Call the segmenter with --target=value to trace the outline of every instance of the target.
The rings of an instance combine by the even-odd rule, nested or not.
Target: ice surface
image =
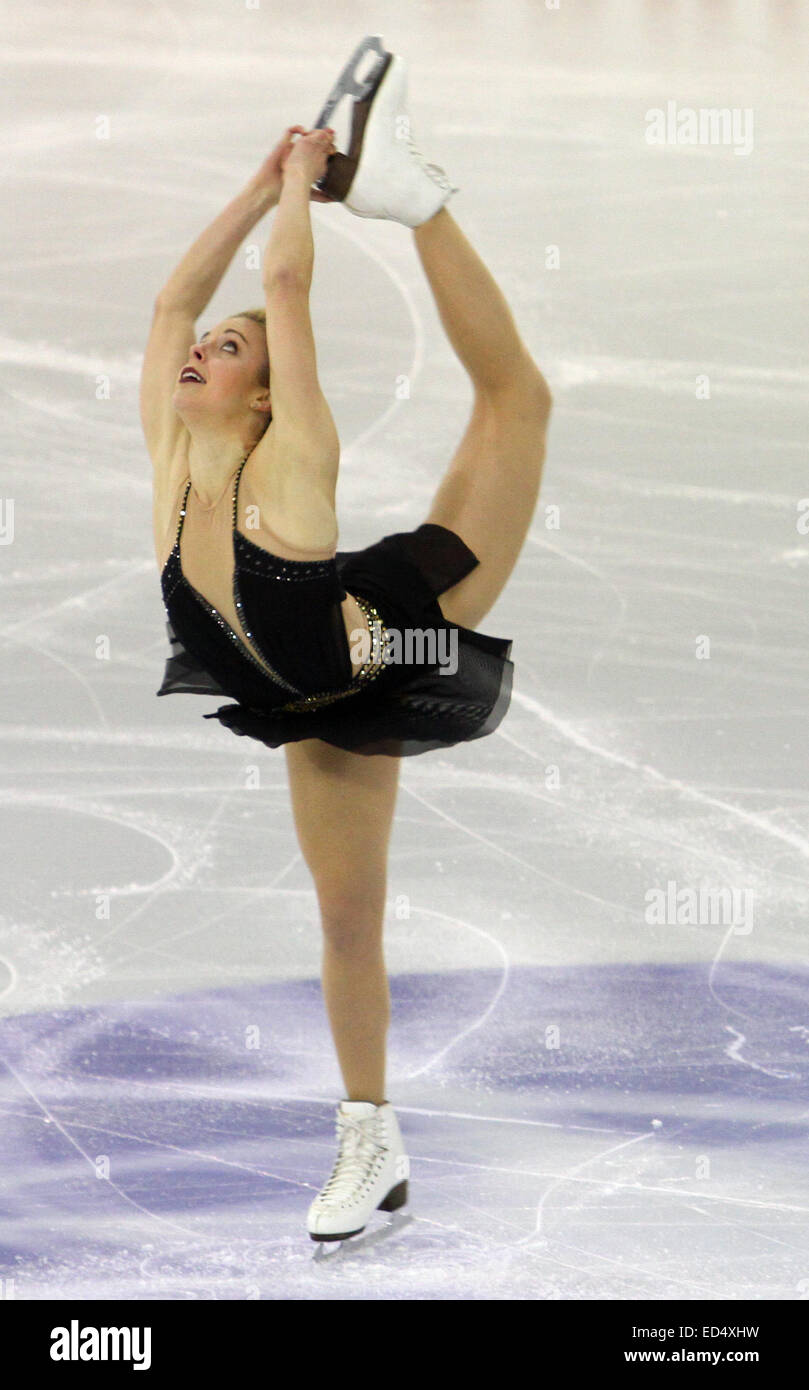
[[[48,0],[5,16],[4,205],[0,263],[4,523],[14,502],[13,542],[0,547],[4,676],[0,981],[1,1277],[20,1298],[802,1298],[809,1272],[807,1176],[807,639],[806,298],[806,13],[792,4],[518,3],[239,5]],[[244,183],[286,124],[313,119],[343,60],[368,31],[409,58],[415,139],[461,186],[452,210],[496,274],[557,402],[540,506],[516,572],[482,629],[514,640],[515,698],[501,730],[480,743],[406,761],[391,851],[386,946],[394,1003],[388,1086],[414,1161],[410,1212],[320,1261],[305,1233],[305,1208],[333,1164],[333,1106],[342,1092],[318,986],[320,950],[314,895],[291,828],[284,759],[200,719],[217,701],[154,698],[168,647],[150,533],[150,471],[136,411],[139,367],[154,295],[187,245]],[[314,314],[321,376],[342,437],[341,548],[420,522],[468,417],[469,388],[444,338],[407,231],[317,206]],[[754,148],[647,144],[645,113],[668,105],[753,112]],[[732,889],[750,916],[648,921],[648,893]],[[260,299],[258,275],[239,256],[200,327]]]

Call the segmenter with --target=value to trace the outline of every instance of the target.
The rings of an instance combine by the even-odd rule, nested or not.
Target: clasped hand
[[[302,169],[312,184],[325,174],[329,159],[336,151],[333,129],[318,129],[308,130],[299,124],[287,128],[278,143],[264,162],[256,176],[256,184],[271,195],[276,202],[280,195],[284,175],[288,169]],[[312,200],[324,202],[334,201],[313,187],[309,193]]]

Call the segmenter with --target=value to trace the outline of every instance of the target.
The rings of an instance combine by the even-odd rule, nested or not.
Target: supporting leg
[[[296,832],[317,891],[323,930],[322,980],[325,1001],[345,1088],[345,1098],[381,1104],[385,1098],[386,1038],[390,1015],[390,999],[383,949],[387,854],[398,785],[399,760],[382,756],[366,757],[338,750],[316,739],[285,747]]]

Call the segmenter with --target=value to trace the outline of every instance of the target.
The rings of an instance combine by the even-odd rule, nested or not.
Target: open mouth
[[[192,382],[198,382],[204,384],[205,380],[195,369],[187,367],[182,370],[179,379],[179,383]]]

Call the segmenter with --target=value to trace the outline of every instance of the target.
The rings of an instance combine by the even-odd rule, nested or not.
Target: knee
[[[380,904],[375,895],[364,894],[357,888],[326,888],[319,893],[321,921],[324,940],[331,950],[348,955],[360,955],[374,952],[379,949],[382,938],[384,914],[384,899]]]

